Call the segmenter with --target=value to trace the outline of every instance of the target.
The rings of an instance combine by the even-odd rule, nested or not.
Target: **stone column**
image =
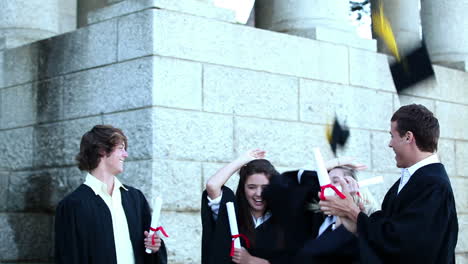
[[[385,15],[390,22],[394,34],[399,48],[400,53],[405,54],[417,47],[419,45],[421,38],[421,30],[420,7],[419,0],[392,0],[390,1],[384,1],[384,9]],[[378,40],[378,51],[389,54],[390,53],[382,40]],[[377,8],[377,0],[371,0],[371,7],[373,11]]]
[[[104,7],[108,5],[110,0],[77,0],[78,2],[77,10],[78,14],[78,27],[83,27],[87,25],[87,19],[88,15],[91,11],[99,9]]]
[[[256,5],[256,27],[314,39],[338,43],[368,49],[375,50],[375,42],[363,40],[358,37],[349,20],[349,2],[346,0],[330,0],[326,1],[322,0],[257,0]]]
[[[18,46],[38,40],[46,38],[62,33],[62,30],[70,30],[70,27],[73,27],[73,21],[68,23],[67,26],[61,26],[62,22],[62,18],[68,17],[74,13],[69,8],[74,6],[66,4],[71,0],[50,0],[46,1],[40,0],[17,0],[13,1],[7,0],[0,0],[0,39],[4,44],[4,48],[10,48]],[[67,6],[67,11],[61,13],[60,6]]]
[[[437,0],[424,0],[421,4],[421,14],[423,35],[429,51],[433,63],[442,65],[467,71],[468,53],[468,20],[465,15],[468,9],[468,1],[464,0],[439,1]]]

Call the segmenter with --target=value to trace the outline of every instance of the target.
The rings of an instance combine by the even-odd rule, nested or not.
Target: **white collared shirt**
[[[324,220],[319,229],[319,233],[318,233],[317,237],[321,236],[325,231],[326,230],[327,230],[330,225],[333,225],[332,228],[333,231],[335,228],[334,224],[335,225],[337,218],[336,216],[327,216]]]
[[[100,196],[104,201],[108,207],[111,214],[113,228],[117,262],[119,264],[134,264],[135,262],[132,244],[130,238],[127,219],[121,201],[121,188],[126,191],[128,191],[116,177],[114,179],[114,187],[112,195],[109,195],[107,191],[107,185],[92,175],[88,173],[84,184],[88,186],[93,190],[95,194]]]
[[[409,180],[412,175],[420,168],[427,165],[436,163],[440,163],[439,159],[436,153],[418,162],[411,166],[412,167],[402,169],[402,175],[400,180],[400,184],[397,193],[399,193]]]
[[[221,195],[218,197],[214,199],[211,199],[208,195],[207,197],[208,201],[208,205],[211,209],[214,220],[217,220],[220,204],[222,197],[222,192]],[[253,222],[255,227],[256,228],[266,221],[270,218],[272,214],[268,210],[262,217],[256,218],[252,215]]]

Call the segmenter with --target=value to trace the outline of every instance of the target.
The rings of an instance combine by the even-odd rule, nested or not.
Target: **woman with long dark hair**
[[[206,189],[202,197],[202,223],[203,227],[202,248],[202,264],[210,264],[239,263],[244,264],[285,263],[286,254],[283,250],[282,233],[278,228],[265,200],[262,195],[263,190],[268,186],[273,177],[279,177],[279,173],[269,161],[264,159],[265,151],[257,149],[249,151],[216,172],[206,183]],[[233,250],[226,206],[227,201],[235,204],[237,220],[240,234],[244,235],[247,239],[241,239],[242,248]],[[236,194],[224,184],[238,171],[240,176]]]

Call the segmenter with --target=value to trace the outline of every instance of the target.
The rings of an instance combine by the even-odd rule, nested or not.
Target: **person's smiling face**
[[[104,162],[107,169],[112,175],[116,175],[121,173],[125,170],[123,165],[125,160],[128,156],[128,154],[125,148],[125,143],[121,143],[116,146],[115,146],[113,150],[108,156],[102,157],[102,162]]]
[[[246,184],[245,182],[244,189],[246,198],[250,207],[251,213],[257,218],[258,218],[264,215],[266,208],[266,203],[262,197],[262,193],[263,191],[269,183],[269,180],[264,173],[256,173],[247,177]]]

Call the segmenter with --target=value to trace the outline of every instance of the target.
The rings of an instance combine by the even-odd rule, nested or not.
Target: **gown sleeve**
[[[85,225],[78,222],[82,214],[80,208],[80,203],[76,201],[65,200],[60,202],[56,210],[55,225],[55,258],[57,264],[84,264],[88,263],[87,239],[83,237],[87,233],[80,229]]]
[[[201,202],[202,237],[202,264],[227,264],[232,263],[230,255],[231,237],[227,213],[226,204],[228,202],[235,202],[235,196],[232,190],[227,187],[223,186],[222,191],[222,198],[219,207],[218,216],[216,220],[214,219],[212,210],[208,205],[207,192],[203,191]]]
[[[437,256],[440,255],[439,249],[444,248],[443,244],[454,240],[446,238],[448,234],[453,233],[451,220],[456,212],[453,212],[453,197],[447,188],[440,188],[440,186],[433,185],[431,188],[421,188],[417,194],[406,200],[404,205],[399,208],[398,212],[390,216],[380,211],[377,212],[368,217],[363,213],[359,214],[357,223],[358,229],[361,258],[362,263],[380,263],[387,259],[392,258],[400,263],[437,263]]]

